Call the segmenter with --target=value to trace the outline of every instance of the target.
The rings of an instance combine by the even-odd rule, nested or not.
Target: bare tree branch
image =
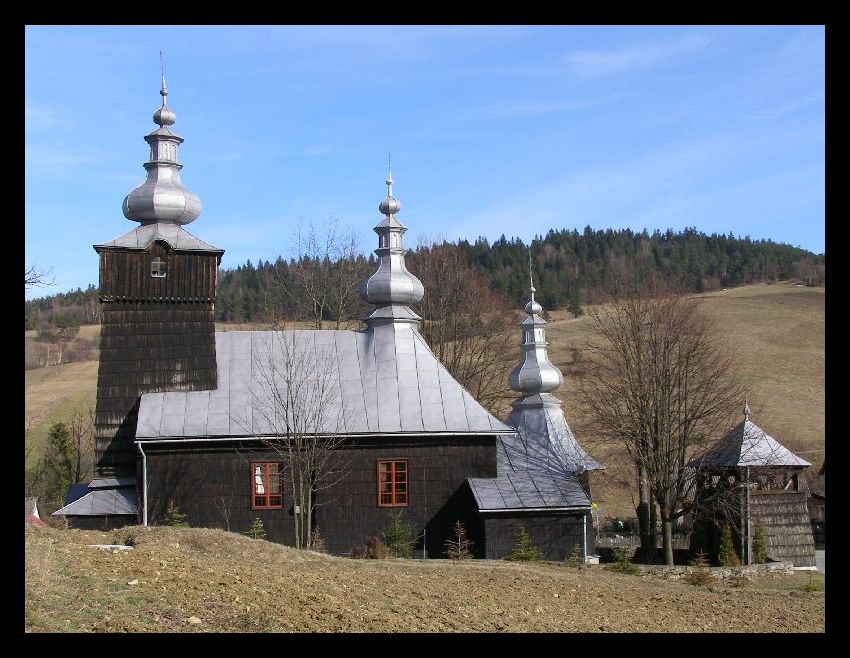
[[[52,268],[46,270],[34,265],[33,265],[25,269],[25,290],[28,290],[33,287],[47,287],[53,285],[55,278],[53,274]]]

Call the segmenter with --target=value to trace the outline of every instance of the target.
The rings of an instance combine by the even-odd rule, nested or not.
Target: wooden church
[[[96,413],[95,478],[58,512],[78,527],[104,528],[157,522],[170,502],[187,515],[190,525],[244,531],[260,517],[270,540],[295,544],[294,516],[304,513],[291,492],[284,452],[293,445],[293,428],[306,418],[302,433],[330,442],[337,469],[322,489],[311,493],[316,502],[311,519],[330,553],[347,554],[387,528],[392,513],[415,525],[422,556],[441,557],[458,519],[467,527],[477,557],[502,558],[513,549],[519,528],[525,528],[546,559],[564,559],[577,549],[586,556],[589,549],[590,471],[602,468],[579,446],[552,391],[564,380],[547,357],[544,322],[533,285],[522,328],[522,356],[508,383],[521,395],[505,423],[491,415],[456,381],[431,351],[419,331],[421,318],[411,309],[425,294],[421,282],[405,267],[404,226],[395,218],[402,205],[393,195],[391,173],[386,180],[388,195],[379,205],[377,269],[359,288],[360,295],[376,308],[366,317],[364,330],[303,330],[214,332],[216,276],[224,250],[203,242],[183,228],[201,214],[200,200],[181,183],[177,151],[183,139],[172,131],[175,115],[166,102],[168,92],[162,79],[162,103],[153,116],[158,128],[144,137],[151,147],[145,182],[125,197],[124,217],[141,225],[122,236],[94,246],[100,258],[100,297],[103,313]]]

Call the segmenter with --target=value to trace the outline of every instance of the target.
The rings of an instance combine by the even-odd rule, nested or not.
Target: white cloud
[[[706,36],[694,35],[665,43],[650,44],[615,50],[587,50],[575,51],[566,55],[565,59],[575,72],[584,77],[595,77],[632,70],[650,68],[681,54],[702,49],[708,45],[710,41]]]

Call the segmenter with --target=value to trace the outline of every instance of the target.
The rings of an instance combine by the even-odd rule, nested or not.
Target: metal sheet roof
[[[102,248],[117,248],[146,249],[154,240],[162,240],[168,243],[174,250],[189,251],[223,252],[223,250],[208,244],[197,238],[179,225],[167,223],[153,223],[140,226],[108,242],[94,245],[95,250]]]
[[[558,510],[590,507],[591,502],[575,477],[534,470],[514,470],[504,459],[505,449],[500,445],[499,454],[498,476],[494,478],[468,478],[479,511],[534,510]],[[514,437],[500,437],[498,444],[511,441]]]
[[[705,464],[722,467],[761,466],[810,466],[811,464],[793,453],[751,421],[747,420],[738,424],[700,458],[692,460],[691,464],[701,461]]]
[[[220,332],[216,334],[218,389],[209,391],[149,393],[142,395],[135,438],[139,439],[222,437],[243,437],[284,434],[285,421],[280,406],[270,402],[273,381],[278,394],[284,394],[290,381],[305,390],[305,402],[322,383],[330,392],[324,404],[312,403],[312,408],[323,407],[313,428],[320,433],[335,434],[463,433],[470,434],[514,433],[513,429],[487,412],[444,368],[418,332],[405,323],[375,325],[364,331],[334,330],[307,330]]]
[[[510,452],[509,460],[515,468],[529,468],[558,475],[574,475],[585,470],[599,470],[604,468],[580,446],[569,426],[564,415],[561,401],[548,393],[542,393],[516,401],[506,423],[518,430],[520,441],[505,442],[503,450]]]
[[[137,514],[137,495],[135,487],[124,487],[116,489],[96,489],[53,513],[54,516],[94,516],[133,515]]]

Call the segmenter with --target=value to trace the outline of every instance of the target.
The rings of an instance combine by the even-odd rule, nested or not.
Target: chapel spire
[[[518,324],[523,330],[522,353],[520,361],[509,375],[509,384],[512,389],[527,396],[543,393],[547,393],[560,387],[563,382],[562,372],[549,361],[544,326],[548,323],[539,315],[543,308],[534,298],[535,289],[529,261],[530,277],[530,301],[524,306],[528,316]]]
[[[406,251],[403,244],[403,234],[408,230],[394,216],[401,210],[401,202],[393,196],[393,181],[390,164],[388,164],[387,187],[387,197],[380,202],[378,209],[385,216],[373,230],[379,235],[379,246],[374,252],[378,257],[378,269],[358,289],[364,300],[379,307],[366,319],[369,323],[382,317],[389,321],[410,322],[417,322],[421,319],[406,305],[418,303],[424,295],[424,288],[420,280],[407,270],[404,258]]]
[[[167,104],[168,92],[163,68],[161,76],[161,87],[162,105],[153,113],[153,121],[160,127],[144,137],[150,146],[150,160],[143,165],[147,173],[145,182],[128,194],[123,203],[123,212],[126,218],[144,225],[158,223],[185,225],[195,220],[201,214],[201,203],[198,196],[182,185],[179,172],[183,165],[178,163],[177,148],[185,140],[168,128],[176,122],[176,114]]]

